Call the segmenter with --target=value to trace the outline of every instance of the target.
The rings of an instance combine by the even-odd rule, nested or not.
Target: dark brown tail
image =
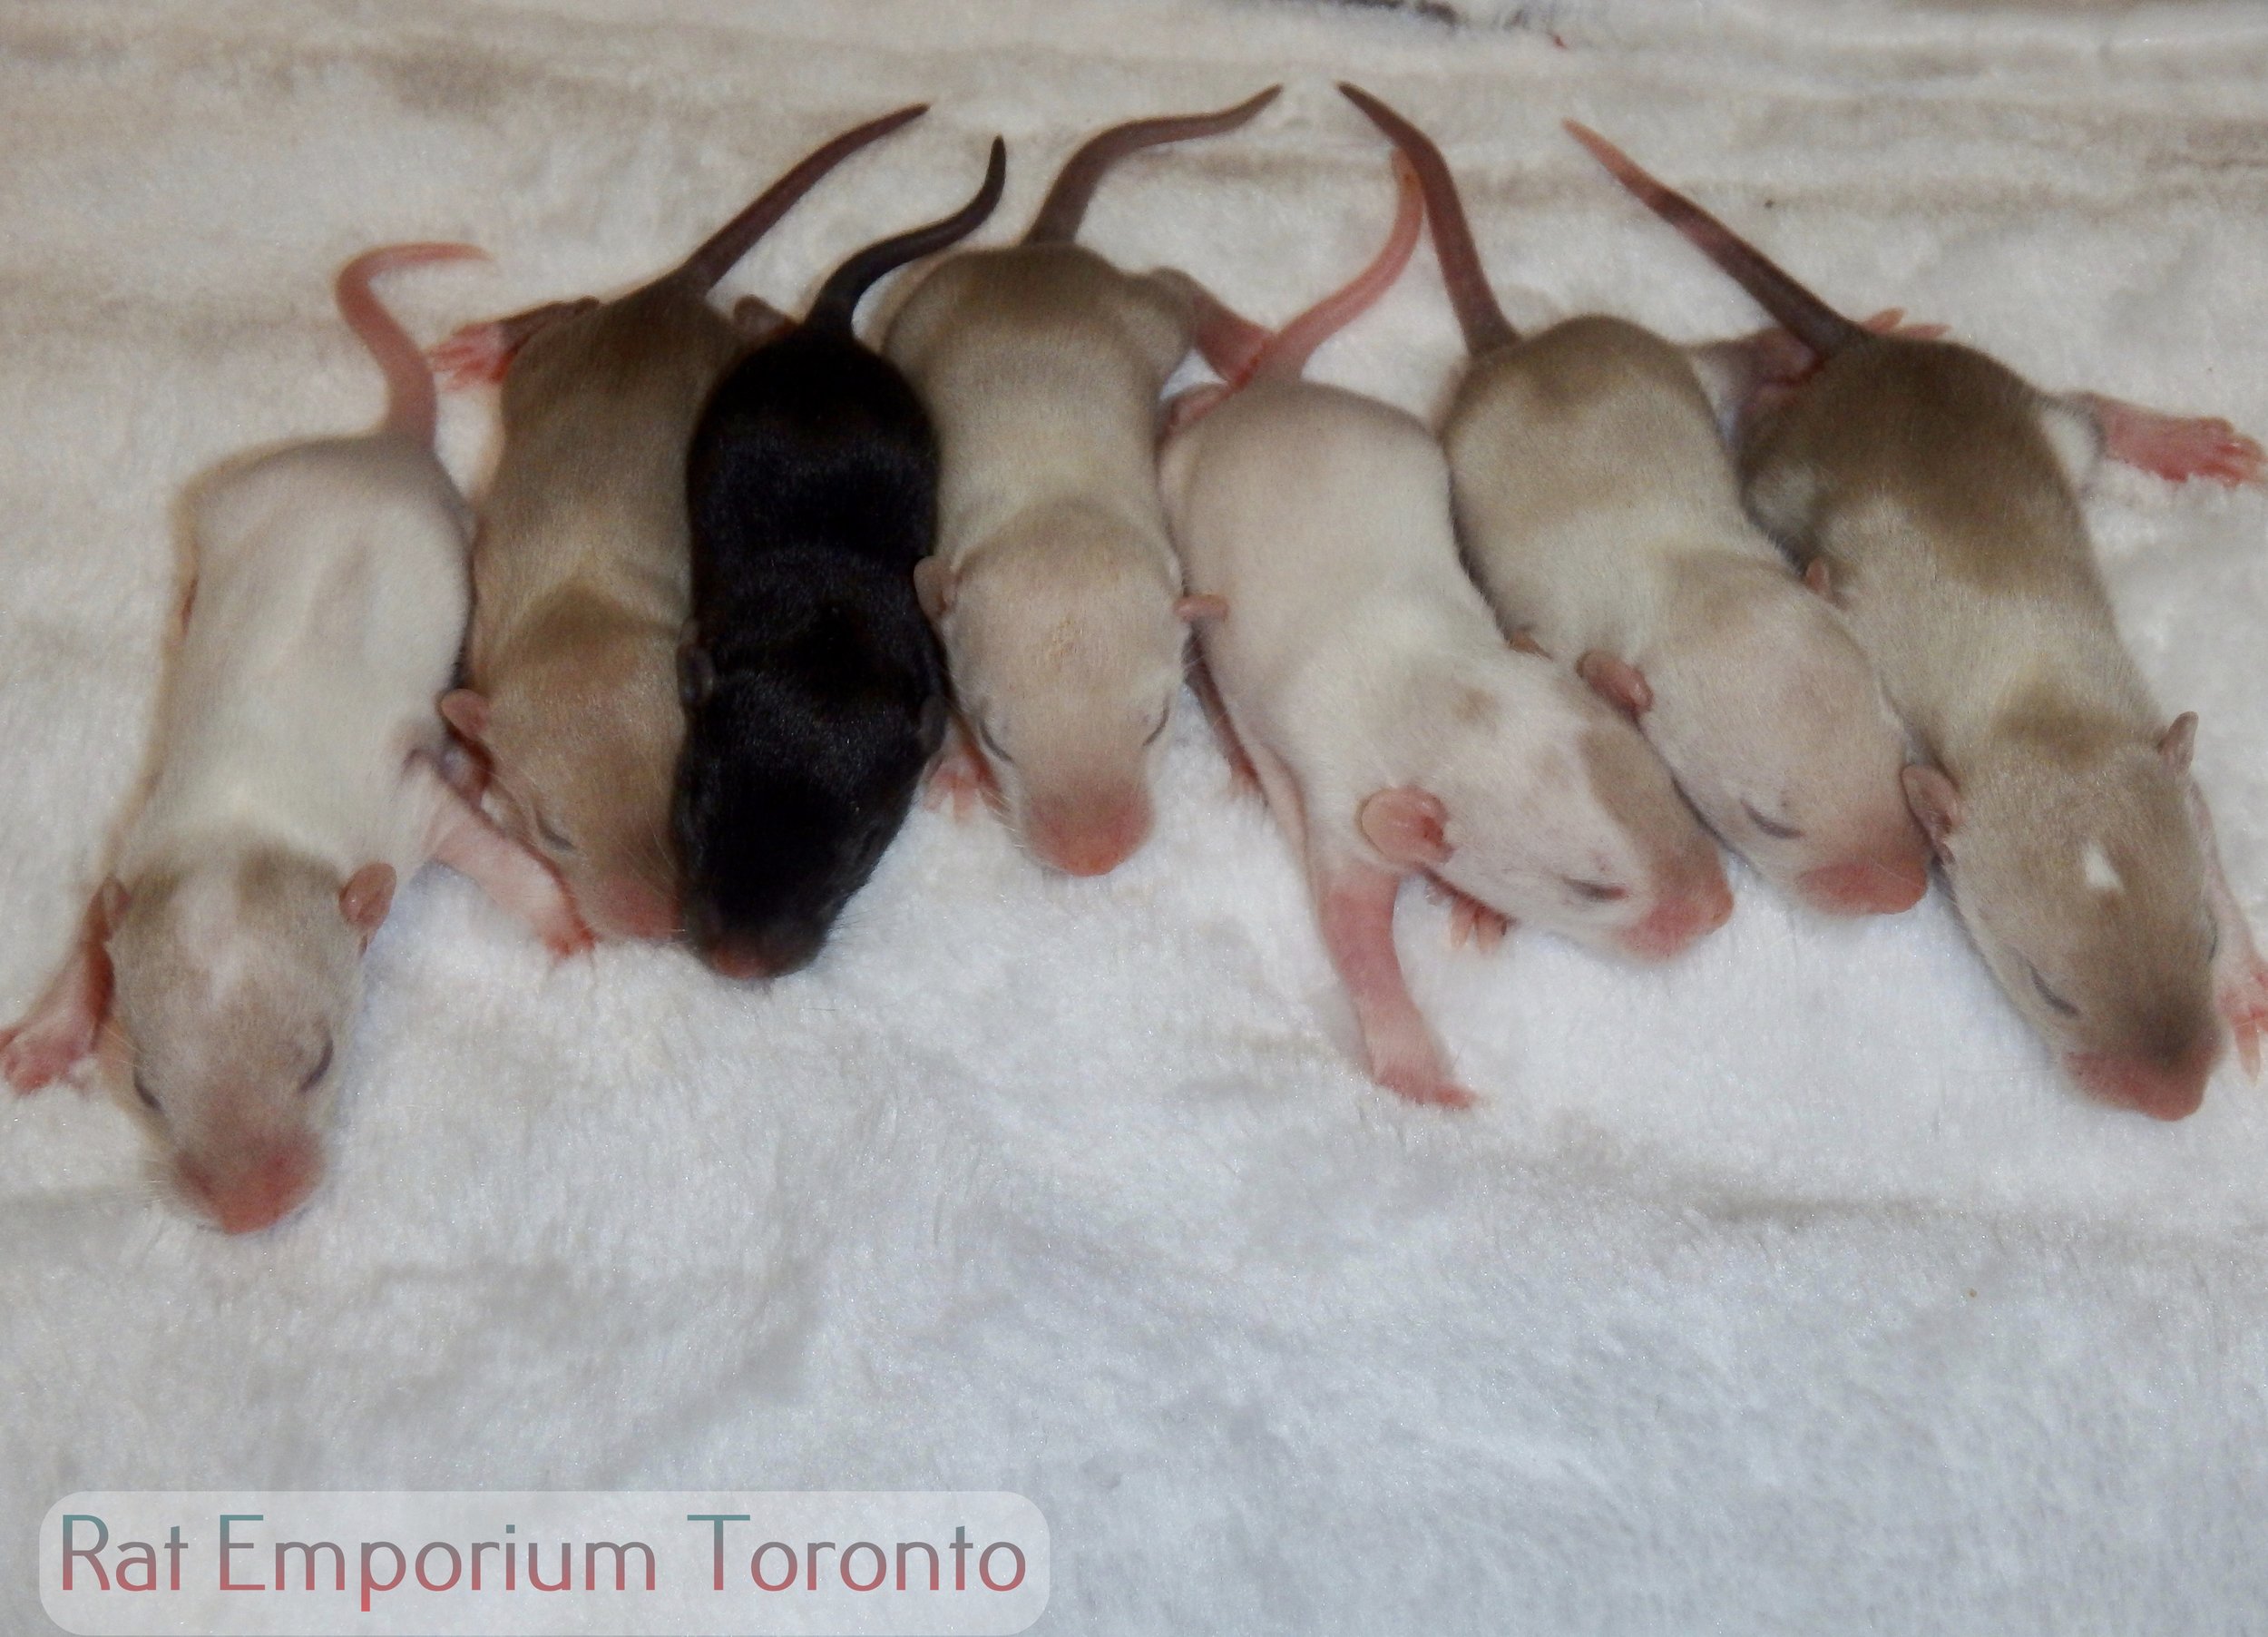
[[[1422,186],[1435,249],[1448,293],[1472,356],[1515,343],[1518,333],[1505,318],[1487,282],[1452,175],[1442,155],[1427,135],[1372,94],[1344,81],[1337,87],[1389,138],[1414,169]]]
[[[825,282],[806,320],[807,327],[848,330],[858,302],[872,284],[904,264],[947,248],[982,224],[998,202],[1004,183],[1005,142],[996,135],[992,144],[987,171],[979,191],[963,207],[946,218],[867,246],[842,264]]]
[[[801,161],[698,248],[665,279],[682,281],[706,293],[814,186],[851,154],[924,113],[928,105],[914,103],[841,133]]]
[[[1567,121],[1564,127],[1629,191],[1687,238],[1755,299],[1777,321],[1823,359],[1868,333],[1831,308],[1751,245],[1691,200],[1659,182],[1604,138],[1577,122]]]
[[[1203,114],[1164,116],[1127,123],[1099,132],[1076,151],[1059,174],[1022,241],[1028,244],[1072,241],[1096,190],[1106,172],[1123,158],[1149,147],[1223,134],[1244,126],[1279,94],[1281,86],[1276,84],[1230,108]]]
[[[380,366],[387,383],[388,403],[380,428],[430,447],[435,437],[436,398],[431,368],[424,353],[376,297],[371,287],[374,278],[397,268],[445,260],[485,259],[485,251],[468,244],[420,242],[373,249],[349,261],[336,277],[335,298],[342,317]]]

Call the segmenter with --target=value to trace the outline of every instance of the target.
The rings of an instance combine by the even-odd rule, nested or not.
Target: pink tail
[[[1286,324],[1260,352],[1242,378],[1231,382],[1232,387],[1261,375],[1297,377],[1317,348],[1378,300],[1391,288],[1409,262],[1423,225],[1423,202],[1420,176],[1405,157],[1397,151],[1393,161],[1398,189],[1398,213],[1387,241],[1372,263],[1354,279]]]
[[[435,389],[425,355],[375,296],[370,285],[376,277],[398,268],[438,260],[485,258],[485,251],[468,244],[424,242],[382,247],[358,256],[342,268],[335,282],[338,311],[380,366],[387,383],[388,401],[381,429],[431,446],[437,417]]]

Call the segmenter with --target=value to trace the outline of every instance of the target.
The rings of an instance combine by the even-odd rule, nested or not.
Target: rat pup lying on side
[[[1341,87],[1417,168],[1446,284],[1473,357],[1442,429],[1464,556],[1506,629],[1565,663],[1635,719],[1713,830],[1779,886],[1831,914],[1906,910],[1926,891],[1928,850],[1901,790],[1905,740],[1865,656],[1828,602],[1808,591],[1745,514],[1712,406],[1686,352],[1630,322],[1604,316],[1574,317],[1525,339],[1514,333],[1491,292],[1449,167],[1428,137],[1366,92]]]
[[[1184,596],[1158,495],[1155,459],[1158,399],[1166,380],[1220,309],[1184,275],[1168,270],[1129,275],[1072,241],[1093,191],[1113,162],[1147,147],[1225,133],[1243,126],[1277,94],[1273,87],[1216,113],[1139,120],[1096,134],[1067,162],[1022,244],[957,253],[929,273],[893,321],[885,351],[905,372],[938,426],[943,464],[938,549],[916,569],[917,585],[947,652],[964,741],[952,752],[947,778],[993,789],[1007,820],[1042,863],[1076,876],[1104,874],[1138,849],[1153,828],[1150,774],[1182,682],[1187,622],[1203,605]]]
[[[996,204],[1004,181],[1004,145],[995,139],[982,189],[954,215],[860,250],[827,279],[805,320],[759,346],[719,383],[695,430],[686,475],[693,541],[693,619],[679,659],[686,726],[672,818],[684,877],[686,932],[714,968],[734,977],[775,977],[806,966],[899,828],[943,734],[948,708],[943,660],[914,590],[914,567],[934,544],[938,452],[934,428],[901,372],[855,338],[852,317],[865,290],[896,267],[949,246],[982,224]]]
[[[1398,156],[1403,206],[1388,247],[1366,274],[1287,327],[1264,353],[1252,384],[1226,397],[1208,388],[1178,409],[1160,465],[1168,516],[1192,591],[1223,599],[1227,612],[1198,624],[1198,645],[1232,750],[1243,754],[1308,876],[1327,949],[1354,1005],[1374,1077],[1414,1102],[1468,1103],[1408,992],[1393,943],[1393,916],[1401,880],[1421,873],[1481,906],[1482,917],[1525,919],[1644,958],[1667,957],[1723,922],[1732,907],[1717,852],[1638,733],[1567,671],[1509,646],[1458,559],[1441,446],[1413,416],[1378,401],[1298,378],[1310,351],[1391,284],[1413,250],[1423,216],[1416,177]]]
[[[2175,420],[2105,399],[2047,396],[1983,354],[1952,343],[1877,334],[1843,319],[1693,202],[1667,190],[1594,132],[1569,127],[1634,194],[1685,233],[1823,361],[1815,377],[1778,407],[1747,418],[1739,459],[1748,505],[1765,527],[1833,592],[1925,759],[1903,775],[1910,804],[1931,838],[1961,917],[2005,993],[2087,1093],[2165,1120],[2197,1109],[2229,1024],[2249,1070],[2268,1019],[2268,974],[2219,866],[2190,767],[2196,717],[2165,719],[2119,637],[2076,493],[2105,453],[2170,475],[2244,475],[2260,451],[2220,422]]]
[[[167,1177],[191,1206],[230,1232],[265,1227],[298,1206],[322,1176],[324,1135],[359,1000],[361,952],[386,914],[396,885],[431,855],[471,875],[563,955],[589,946],[589,936],[544,865],[495,831],[437,769],[446,737],[434,703],[453,673],[466,614],[467,510],[432,450],[435,399],[424,358],[368,289],[372,276],[396,267],[481,253],[464,245],[407,245],[373,251],[348,264],[337,280],[339,309],[386,373],[390,409],[374,433],[296,444],[221,471],[194,496],[191,523],[196,571],[158,733],[154,779],[83,918],[78,946],[30,1015],[0,1037],[0,1069],[21,1092],[48,1084],[99,1052],[104,1083],[158,1144]]]
[[[503,823],[558,868],[590,921],[603,936],[664,938],[678,931],[677,883],[668,832],[671,781],[682,736],[674,659],[689,603],[683,462],[698,413],[715,385],[752,338],[709,305],[708,292],[803,195],[849,156],[924,112],[913,105],[844,132],[807,157],[669,273],[615,300],[562,302],[461,331],[434,355],[459,381],[502,378],[503,453],[484,502],[474,554],[474,603],[464,686],[442,703],[449,722],[483,753],[494,778],[490,793]]]

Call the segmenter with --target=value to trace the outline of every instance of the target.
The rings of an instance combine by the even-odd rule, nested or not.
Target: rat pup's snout
[[[1914,907],[1926,893],[1928,883],[1927,859],[1918,853],[1868,857],[1822,867],[1804,873],[1799,879],[1799,891],[1805,903],[1826,913],[1843,915],[1896,914]]]
[[[1044,799],[1031,801],[1026,823],[1032,851],[1048,866],[1077,877],[1107,875],[1138,850],[1148,838],[1154,824],[1153,807],[1146,788],[1137,783],[1099,797],[1080,797],[1066,800]]]
[[[174,1167],[183,1191],[193,1206],[228,1234],[249,1233],[269,1227],[300,1206],[319,1181],[324,1169],[318,1142],[311,1134],[301,1132],[255,1146],[248,1145],[214,1157],[182,1154]]]
[[[1733,913],[1734,900],[1721,867],[1712,856],[1709,868],[1692,870],[1679,884],[1664,889],[1654,909],[1624,936],[1629,952],[1643,959],[1664,960],[1676,956],[1702,937],[1722,926]]]

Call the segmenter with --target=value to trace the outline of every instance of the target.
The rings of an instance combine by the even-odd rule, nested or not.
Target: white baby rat
[[[349,263],[337,279],[339,309],[386,372],[390,407],[372,433],[295,444],[223,468],[192,497],[194,577],[158,730],[153,778],[84,917],[75,949],[25,1020],[0,1036],[0,1071],[25,1093],[62,1077],[99,1049],[105,1083],[157,1143],[165,1176],[193,1208],[231,1233],[266,1227],[295,1208],[319,1181],[337,1075],[359,1005],[361,952],[386,914],[396,885],[434,856],[471,875],[562,954],[588,946],[589,936],[548,868],[499,834],[439,771],[446,734],[435,705],[454,671],[467,614],[469,512],[433,451],[435,392],[424,357],[370,292],[371,278],[394,268],[481,253],[466,246],[415,244],[371,251]]]

